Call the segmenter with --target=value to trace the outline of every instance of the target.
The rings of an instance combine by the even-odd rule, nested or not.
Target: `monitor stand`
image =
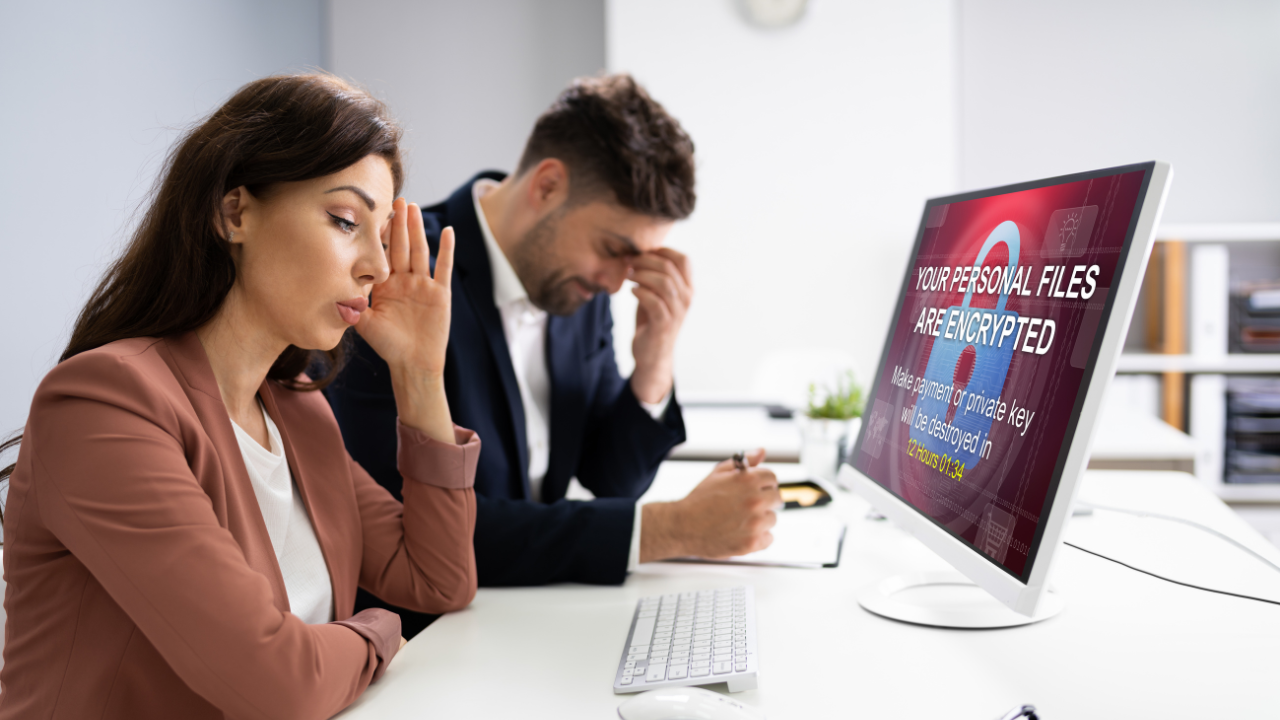
[[[891,619],[909,623],[936,627],[974,629],[1014,627],[1033,623],[1057,615],[1066,606],[1062,598],[1051,592],[1044,593],[1036,614],[1029,617],[1013,611],[961,574],[954,572],[932,572],[889,577],[858,597],[859,604],[869,612]]]

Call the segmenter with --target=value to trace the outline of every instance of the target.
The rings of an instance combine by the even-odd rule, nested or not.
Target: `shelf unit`
[[[1231,354],[1217,357],[1188,354],[1166,355],[1151,353],[1126,353],[1121,356],[1116,372],[1126,373],[1159,374],[1176,372],[1188,374],[1205,373],[1240,374],[1257,374],[1280,373],[1280,354]]]
[[[1117,373],[1161,375],[1165,420],[1179,427],[1185,407],[1189,433],[1202,449],[1196,462],[1197,476],[1228,502],[1280,502],[1280,484],[1230,484],[1223,482],[1226,428],[1226,377],[1233,374],[1280,374],[1280,354],[1228,354],[1230,274],[1230,249],[1242,243],[1274,243],[1280,252],[1280,223],[1219,223],[1215,224],[1162,224],[1156,241],[1162,243],[1164,252],[1153,255],[1153,274],[1166,302],[1161,342],[1166,353],[1124,353],[1117,366]]]

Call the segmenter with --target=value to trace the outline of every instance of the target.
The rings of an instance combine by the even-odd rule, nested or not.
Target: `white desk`
[[[769,718],[935,718],[989,720],[1018,703],[1034,703],[1046,720],[1087,719],[1280,717],[1280,695],[1274,690],[1280,663],[1280,607],[1176,587],[1064,546],[1058,555],[1054,582],[1069,604],[1061,615],[1033,626],[995,631],[940,630],[896,623],[864,612],[854,601],[860,590],[892,574],[946,568],[923,545],[888,523],[865,520],[866,504],[842,492],[829,507],[795,512],[839,512],[851,522],[840,568],[815,570],[657,563],[643,566],[620,587],[561,586],[521,589],[481,589],[470,608],[437,621],[399,653],[382,680],[341,717],[347,720],[398,718],[611,718],[623,697],[611,693],[612,679],[637,598],[648,595],[746,583],[756,586],[761,670],[759,688],[734,696],[764,709]],[[1192,582],[1280,599],[1280,575],[1226,543],[1177,523],[1100,513],[1072,521],[1067,540],[1143,567]],[[1193,518],[1230,535],[1278,561],[1279,553],[1191,477],[1177,472],[1090,472],[1081,491],[1083,499]],[[666,463],[651,493],[654,498],[679,495],[704,474],[710,463]],[[780,477],[799,472],[794,466],[779,470]]]
[[[673,460],[721,460],[744,448],[764,447],[770,459],[777,462],[796,462],[799,458],[801,436],[796,420],[770,418],[762,406],[721,407],[692,405],[683,409],[688,441],[674,448],[670,456]],[[1090,462],[1090,469],[1171,470],[1193,473],[1199,446],[1193,438],[1154,417],[1108,405],[1102,412]]]

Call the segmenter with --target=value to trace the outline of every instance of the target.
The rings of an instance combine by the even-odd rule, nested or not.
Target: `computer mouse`
[[[764,716],[759,710],[715,692],[695,687],[680,687],[642,692],[621,704],[617,711],[622,720],[764,720]]]

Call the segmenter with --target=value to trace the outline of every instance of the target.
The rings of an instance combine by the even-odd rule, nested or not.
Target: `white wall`
[[[732,0],[610,0],[606,8],[609,70],[632,72],[691,134],[697,147],[699,202],[693,217],[672,231],[671,244],[693,257],[697,294],[677,350],[677,376],[683,397],[747,394],[760,359],[773,348],[819,347],[848,353],[864,384],[874,371],[925,198],[956,189],[954,5],[947,0],[914,0],[890,3],[867,0],[813,0],[799,25],[775,32],[747,26]],[[632,298],[625,290],[615,298],[615,318],[624,344],[635,322]]]
[[[334,0],[330,0],[328,31],[328,67],[340,75],[357,81],[385,100],[406,131],[405,146],[409,168],[404,196],[427,205],[442,199],[471,176],[482,169],[513,170],[534,121],[573,77],[595,74],[604,68],[604,33],[603,0]]]
[[[4,349],[0,361],[0,435],[22,428],[35,387],[60,355],[76,313],[132,226],[135,211],[150,187],[164,155],[183,127],[208,113],[243,83],[266,74],[318,65],[321,59],[320,0],[239,0],[197,4],[147,0],[110,2],[4,3],[0,10],[4,39],[0,46],[0,84],[5,90],[0,117],[0,278],[0,306],[3,310]]]
[[[974,188],[1154,158],[1170,161],[1176,170],[1164,218],[1167,222],[1280,221],[1280,3],[1257,0],[1041,0],[959,0],[961,92],[961,186]]]

